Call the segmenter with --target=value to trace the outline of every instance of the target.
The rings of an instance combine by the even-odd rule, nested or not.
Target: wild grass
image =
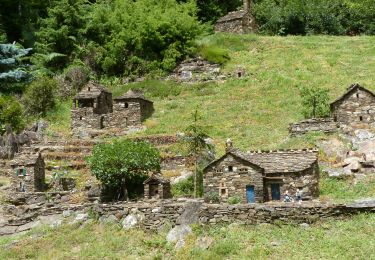
[[[297,225],[254,225],[250,226],[236,225],[194,226],[192,234],[187,237],[185,245],[180,251],[166,241],[166,230],[157,233],[134,230],[126,231],[115,225],[104,225],[93,224],[82,227],[66,225],[53,231],[46,229],[32,231],[25,235],[5,238],[0,237],[0,259],[371,259],[375,257],[375,235],[375,215],[362,214],[345,220],[331,220],[314,224],[304,228]],[[197,237],[205,237],[212,238],[212,243],[208,249],[201,249]]]
[[[105,80],[105,85],[112,90],[115,96],[119,96],[130,88],[142,88],[146,90],[146,96],[154,101],[155,112],[152,118],[147,122],[148,130],[138,135],[161,134],[173,134],[183,131],[191,121],[191,115],[196,108],[200,110],[206,127],[210,136],[220,145],[219,149],[223,150],[223,144],[227,137],[231,137],[237,147],[248,150],[303,147],[311,143],[308,138],[289,139],[288,134],[288,124],[303,119],[299,87],[304,86],[310,87],[319,86],[329,88],[331,101],[335,99],[341,95],[351,83],[358,82],[371,90],[375,90],[375,37],[366,36],[354,37],[306,36],[270,37],[266,36],[244,35],[214,34],[201,39],[198,44],[217,46],[228,51],[230,59],[222,69],[224,74],[233,74],[239,66],[246,69],[247,77],[238,79],[230,77],[225,83],[209,84],[181,84],[151,80],[125,85],[118,79]],[[67,124],[70,119],[66,105],[59,114],[63,117],[50,118],[53,123],[63,129],[68,129]]]

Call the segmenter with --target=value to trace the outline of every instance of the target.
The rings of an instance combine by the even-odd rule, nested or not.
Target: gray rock
[[[136,216],[132,214],[129,215],[124,219],[122,223],[123,229],[127,230],[133,228],[138,224],[138,220]]]
[[[64,210],[62,214],[64,218],[70,217],[71,215],[71,211],[69,210]]]
[[[80,213],[79,215],[78,213],[74,220],[75,224],[77,222],[83,222],[87,220],[88,218],[88,214],[84,213]]]
[[[10,235],[16,233],[18,226],[2,226],[4,227],[0,227],[0,236],[5,235]]]
[[[180,239],[180,241],[179,239],[175,245],[175,249],[178,250],[182,249],[185,245],[185,243],[184,239]]]
[[[185,204],[184,211],[178,218],[176,222],[177,224],[184,225],[188,225],[196,223],[200,222],[199,221],[199,210],[202,204],[202,202],[200,201],[190,201]]]
[[[169,242],[174,243],[180,240],[184,240],[185,237],[191,233],[192,233],[192,230],[189,225],[178,225],[171,229],[167,235],[166,240]]]
[[[118,218],[117,220],[116,216],[112,215],[107,216],[109,217],[102,217],[98,220],[102,223],[105,224],[113,224],[118,223]]]
[[[181,172],[181,175],[175,178],[172,178],[171,183],[172,185],[173,183],[173,185],[185,180],[186,180],[193,175],[193,172],[191,171],[189,171],[185,169]]]
[[[371,138],[374,138],[374,134],[368,131],[369,130],[361,129],[357,129],[359,130],[355,130],[354,133],[356,138],[361,141],[373,139]]]
[[[375,208],[375,198],[365,198],[367,199],[363,199],[357,200],[352,203],[348,205],[347,206],[347,207],[352,208]]]
[[[26,231],[31,229],[34,228],[38,227],[42,225],[41,221],[37,220],[37,221],[30,222],[26,224],[22,225],[17,228],[17,233],[20,232]]]
[[[302,223],[301,225],[300,223],[300,227],[306,229],[310,227],[310,225],[306,223]]]
[[[59,219],[55,221],[49,226],[52,228],[57,228],[61,226],[62,226],[63,221],[61,220],[63,219]]]
[[[353,174],[351,170],[350,169],[338,168],[327,168],[322,171],[326,173],[327,173],[329,178],[344,179],[353,176]]]
[[[340,162],[345,159],[347,154],[349,150],[347,146],[341,141],[338,139],[334,138],[332,139],[327,140],[320,142],[317,143],[318,147],[325,153],[327,157],[331,158],[335,158],[337,162]]]

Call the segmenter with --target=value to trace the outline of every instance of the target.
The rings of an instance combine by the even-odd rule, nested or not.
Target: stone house
[[[114,122],[114,126],[120,127],[137,126],[141,125],[143,121],[147,118],[151,116],[154,111],[153,102],[146,99],[143,92],[139,90],[130,90],[122,96],[114,99],[114,112],[112,115],[112,122]]]
[[[257,31],[257,27],[255,19],[251,13],[251,0],[244,0],[244,8],[243,10],[231,12],[217,20],[214,27],[216,32],[224,32],[235,33],[239,34],[255,32]]]
[[[153,114],[153,102],[145,99],[144,94],[140,91],[129,90],[125,95],[114,100],[112,98],[112,93],[107,90],[102,86],[97,83],[89,82],[83,89],[83,90],[74,97],[71,119],[71,127],[74,135],[79,135],[81,130],[87,131],[113,128],[121,130],[130,127],[139,127],[145,119]]]
[[[144,185],[144,197],[147,199],[157,198],[162,199],[167,199],[172,197],[171,192],[171,188],[170,181],[166,179],[159,173],[154,173],[143,183]]]
[[[36,155],[32,155],[22,156],[20,158],[16,159],[11,162],[11,166],[14,172],[12,176],[12,187],[13,191],[18,192],[40,192],[44,191],[45,183],[45,166],[44,159],[40,153]]]
[[[341,97],[336,100],[330,105],[332,116],[335,122],[338,122],[341,127],[347,127],[345,126],[354,127],[365,127],[370,125],[374,125],[375,121],[375,94],[369,90],[363,87],[358,84],[352,84],[348,89]]]
[[[203,183],[205,200],[210,201],[212,197],[219,197],[219,202],[225,202],[232,197],[239,197],[242,203],[258,203],[281,200],[287,190],[291,196],[295,194],[298,188],[303,192],[304,199],[309,199],[318,197],[319,193],[319,168],[316,150],[290,150],[251,152],[244,153],[231,147],[224,155],[207,166],[204,170],[204,179]]]

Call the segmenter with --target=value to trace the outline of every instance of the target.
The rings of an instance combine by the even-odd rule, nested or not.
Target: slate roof
[[[334,101],[330,104],[331,108],[333,108],[336,104],[345,99],[351,94],[358,89],[359,89],[366,92],[370,94],[374,97],[375,97],[375,94],[369,90],[361,86],[357,83],[353,84],[352,84],[343,95]]]
[[[39,152],[38,154],[30,155],[22,155],[19,157],[11,161],[10,165],[13,166],[29,166],[34,165],[36,164],[38,160],[41,155]]]
[[[146,99],[142,90],[135,89],[131,89],[126,92],[126,93],[121,96],[114,99],[115,100],[119,100],[136,99],[141,99],[152,103],[152,101]]]
[[[217,23],[221,23],[229,21],[243,18],[244,16],[248,14],[249,13],[243,10],[239,10],[241,11],[237,11],[231,12],[226,15],[222,17],[217,20]]]
[[[236,149],[231,149],[222,157],[209,164],[204,170],[205,170],[210,166],[229,154],[231,154],[244,160],[263,169],[265,174],[268,175],[276,173],[291,173],[300,172],[304,170],[308,169],[318,160],[317,155],[317,150],[311,150],[307,149],[303,150],[281,150],[273,151],[251,152],[244,153]]]
[[[83,99],[94,99],[100,96],[101,93],[111,93],[103,86],[98,83],[89,81],[91,82],[88,82],[82,90],[82,91],[77,94],[77,95],[73,98],[78,100]]]
[[[152,181],[156,181],[163,184],[170,183],[170,181],[166,179],[159,173],[154,173],[146,180],[145,180],[143,184],[147,184],[151,182]]]

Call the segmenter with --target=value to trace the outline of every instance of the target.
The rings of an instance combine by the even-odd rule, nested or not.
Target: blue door
[[[279,200],[281,199],[280,188],[280,184],[271,184],[271,190],[272,200]]]
[[[254,186],[250,185],[246,187],[247,202],[250,203],[255,203],[254,188]]]

